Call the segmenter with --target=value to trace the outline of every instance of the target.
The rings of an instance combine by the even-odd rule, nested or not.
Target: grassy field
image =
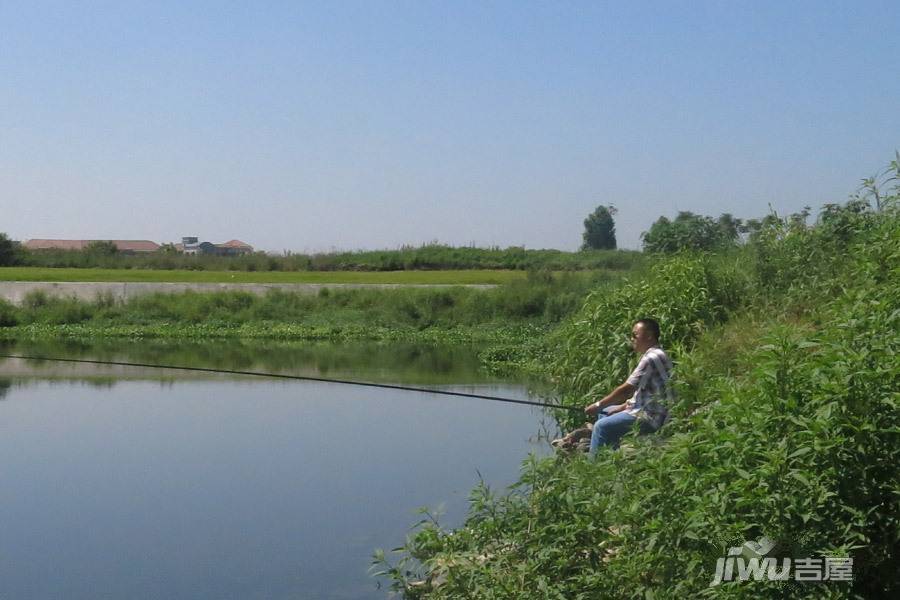
[[[535,273],[485,290],[455,285],[443,287],[421,287],[405,286],[353,288],[322,287],[315,295],[272,289],[262,296],[234,289],[212,292],[154,293],[121,300],[100,293],[93,301],[53,296],[42,290],[31,291],[18,306],[0,300],[0,339],[42,337],[133,337],[202,338],[211,337],[305,339],[418,339],[426,329],[430,339],[469,341],[474,336],[506,343],[510,336],[494,334],[497,327],[547,326],[559,322],[580,307],[588,291],[616,285],[623,275],[615,272],[575,272],[558,275]],[[459,328],[472,328],[460,335]]]
[[[571,252],[549,249],[453,247],[435,244],[428,244],[418,247],[405,246],[399,249],[369,250],[307,254],[272,255],[259,252],[240,256],[190,255],[174,252],[154,252],[134,255],[93,251],[74,251],[52,250],[31,251],[18,247],[1,264],[8,266],[22,266],[39,268],[132,269],[250,272],[343,271],[371,271],[512,270],[522,271],[537,270],[569,271],[616,270],[623,271],[632,269],[642,262],[643,253],[631,250],[598,250]]]
[[[236,271],[153,270],[121,269],[15,267],[2,267],[0,271],[0,281],[87,282],[169,282],[202,283],[351,283],[392,284],[502,284],[526,278],[526,272],[509,270],[376,271],[258,271],[254,272]]]

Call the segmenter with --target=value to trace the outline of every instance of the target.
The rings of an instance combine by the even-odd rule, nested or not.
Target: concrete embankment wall
[[[489,289],[497,286],[489,284],[446,285],[438,284],[279,284],[217,283],[156,283],[134,282],[12,282],[0,282],[0,298],[17,305],[22,303],[28,293],[40,290],[52,297],[70,297],[93,302],[100,296],[110,296],[117,300],[126,300],[137,296],[155,293],[180,293],[188,291],[199,292],[240,291],[261,295],[272,289],[304,294],[316,294],[323,288],[336,289],[340,288],[385,289],[409,287],[418,288],[436,288],[465,287],[481,289]]]

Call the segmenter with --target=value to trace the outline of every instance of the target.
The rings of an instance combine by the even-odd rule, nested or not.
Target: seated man
[[[553,443],[560,447],[574,447],[580,438],[586,437],[589,431],[591,437],[590,451],[593,455],[601,444],[617,448],[620,438],[630,431],[637,418],[642,414],[642,425],[647,422],[647,429],[654,431],[661,427],[666,417],[665,409],[656,401],[671,376],[672,362],[659,345],[659,325],[654,319],[640,319],[633,325],[631,339],[633,349],[642,355],[637,366],[626,381],[613,390],[609,395],[585,408],[585,413],[590,416],[600,415],[594,425],[577,430]]]
[[[642,411],[646,411],[645,420],[652,431],[662,426],[665,416],[665,409],[655,401],[670,378],[672,366],[671,361],[659,344],[659,325],[654,319],[640,319],[633,325],[631,337],[632,346],[635,352],[642,355],[636,367],[626,381],[601,400],[586,407],[584,412],[588,415],[596,415],[606,408],[605,415],[601,414],[593,426],[590,449],[593,454],[601,444],[617,447],[620,438],[628,432]]]

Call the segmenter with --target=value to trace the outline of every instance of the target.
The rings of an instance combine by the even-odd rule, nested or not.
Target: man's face
[[[635,324],[632,329],[631,338],[632,346],[635,352],[640,353],[644,352],[655,344],[656,340],[643,324]]]

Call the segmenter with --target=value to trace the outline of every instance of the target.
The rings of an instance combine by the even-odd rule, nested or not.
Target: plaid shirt
[[[633,397],[626,402],[628,413],[635,416],[663,389],[671,374],[672,362],[665,352],[658,346],[654,346],[645,351],[633,372],[628,378],[626,382],[637,388]]]

